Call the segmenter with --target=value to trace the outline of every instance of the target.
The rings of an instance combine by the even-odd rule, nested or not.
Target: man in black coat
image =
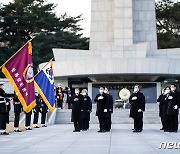
[[[48,107],[45,102],[44,102],[42,98],[40,99],[41,105],[40,109],[41,115],[41,126],[43,127],[47,127],[46,124],[46,118],[48,111]]]
[[[9,97],[13,96],[10,94],[6,94],[4,90],[3,91],[4,84],[2,81],[0,84],[0,125],[1,135],[8,135],[10,134],[6,132],[6,128],[7,118],[8,107],[6,103],[6,97]]]
[[[40,108],[40,99],[39,95],[37,91],[35,91],[36,99],[36,105],[33,110],[34,114],[34,117],[33,122],[34,128],[39,128],[38,123]]]
[[[158,97],[157,102],[159,102],[159,116],[161,119],[162,124],[162,128],[159,130],[166,130],[164,131],[168,130],[168,125],[167,110],[168,105],[167,100],[167,98],[170,92],[170,87],[165,87],[167,88],[163,89],[162,94]]]
[[[143,113],[145,110],[145,95],[144,97],[143,93],[140,92],[140,88],[139,85],[135,85],[134,88],[134,93],[130,96],[129,101],[130,105],[131,103],[130,114],[130,118],[131,116],[134,120],[134,128],[133,132],[141,132],[143,128]]]
[[[112,94],[111,96],[109,90],[106,86],[104,92],[106,95],[107,93],[107,102],[105,108],[107,108],[107,112],[105,113],[106,121],[106,130],[108,133],[111,129],[111,123],[112,123],[111,119],[111,115],[113,112],[113,99]]]
[[[107,107],[106,109],[107,105],[107,94],[104,93],[104,89],[105,89],[102,85],[99,89],[99,94],[97,94],[94,100],[94,102],[96,102],[97,103],[96,116],[98,116],[100,130],[97,132],[106,132],[106,120],[105,113],[107,113]]]
[[[82,130],[87,131],[89,128],[90,114],[92,111],[92,102],[90,97],[88,96],[87,91],[86,89],[83,89],[82,92],[83,97],[82,102],[83,100],[82,104],[83,103],[82,120]]]
[[[14,112],[15,116],[14,121],[14,132],[22,132],[19,130],[19,126],[20,114],[21,113],[23,109],[21,104],[16,94],[15,94],[13,99],[14,101]]]
[[[74,131],[72,132],[80,132],[82,126],[81,124],[82,120],[82,116],[81,112],[83,111],[83,99],[82,94],[81,96],[79,92],[79,88],[75,88],[75,95],[72,96],[70,101],[72,105],[72,122],[74,122]]]
[[[172,132],[177,132],[178,128],[178,117],[179,113],[180,101],[180,95],[176,90],[176,85],[172,84],[174,85],[171,85],[171,92],[168,98],[168,105],[167,114],[169,118],[169,129],[170,127],[169,131]]]

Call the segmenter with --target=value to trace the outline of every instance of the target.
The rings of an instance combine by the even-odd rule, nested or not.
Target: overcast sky
[[[68,15],[73,16],[77,16],[81,14],[83,14],[83,16],[81,16],[85,19],[79,24],[81,24],[83,29],[86,29],[83,31],[83,35],[89,37],[90,35],[90,20],[91,16],[90,11],[91,13],[91,0],[47,0],[47,2],[52,3],[58,4],[55,10],[58,17],[59,16],[66,12]],[[14,1],[12,0],[0,0],[0,2],[4,4],[9,4],[7,3]]]

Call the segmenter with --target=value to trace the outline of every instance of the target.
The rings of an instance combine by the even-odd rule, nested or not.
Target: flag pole
[[[36,36],[33,37],[29,40],[17,51],[15,51],[17,52],[13,54],[4,64],[0,66],[0,69],[13,58],[17,53],[21,51],[22,48],[24,48],[24,46],[28,45],[26,44],[32,41],[35,37]]]
[[[47,66],[50,62],[50,60],[51,61],[55,58],[51,58],[49,61],[49,63],[48,61],[40,70],[39,68],[39,72],[35,75],[34,74],[34,78]]]

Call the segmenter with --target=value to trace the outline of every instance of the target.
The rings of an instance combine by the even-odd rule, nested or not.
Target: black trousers
[[[34,115],[33,124],[37,124],[38,123],[39,113],[40,112],[35,112]]]
[[[111,115],[107,117],[106,118],[106,125],[105,126],[107,131],[110,131],[111,129],[111,123],[112,125],[111,119]]]
[[[41,113],[41,124],[45,124],[46,120],[46,114],[48,113]]]
[[[58,99],[57,100],[57,107],[60,108],[60,106],[62,110],[62,107],[63,101],[62,101]]]
[[[6,115],[7,117],[6,113],[0,113],[0,129],[2,130],[6,130]]]
[[[142,130],[143,128],[143,118],[134,118],[134,129],[137,130]]]
[[[106,117],[102,116],[98,116],[99,124],[100,130],[103,131],[101,130],[106,130]]]
[[[169,130],[172,131],[177,131],[178,129],[178,116],[176,115],[169,115]]]
[[[85,118],[83,118],[82,121],[82,130],[85,130],[89,129],[89,119]]]
[[[162,122],[162,126],[164,130],[169,130],[169,120],[164,120],[163,118]]]
[[[20,116],[20,112],[15,112],[14,127],[19,127],[19,122]]]
[[[75,123],[74,121],[74,129],[75,131],[79,131],[81,126],[81,122],[76,121]]]
[[[30,113],[26,113],[26,117],[25,124],[26,127],[30,126],[31,122],[31,116],[32,112],[28,112]]]
[[[7,112],[6,115],[6,123],[9,124],[9,112]]]

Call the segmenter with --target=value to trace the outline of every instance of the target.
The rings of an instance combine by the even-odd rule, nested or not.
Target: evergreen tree
[[[158,44],[158,48],[180,48],[180,3],[179,1],[169,0],[162,0],[156,3],[156,9],[157,27]]]
[[[63,15],[58,18],[54,12],[56,6],[52,3],[46,3],[46,0],[13,0],[15,1],[6,5],[0,5],[0,56],[3,57],[0,62],[1,65],[12,55],[25,43],[35,35],[35,39],[31,42],[33,42],[33,60],[36,71],[39,64],[43,62],[48,60],[53,57],[52,48],[85,49],[89,48],[89,38],[83,38],[81,33],[79,33],[82,29],[78,23],[82,20],[82,15],[75,17],[71,17],[66,14]]]

